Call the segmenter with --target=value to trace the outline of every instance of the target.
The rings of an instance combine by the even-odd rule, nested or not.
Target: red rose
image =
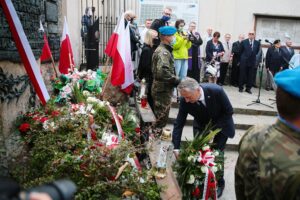
[[[135,130],[136,133],[140,133],[141,130],[140,127],[136,127]]]
[[[59,116],[60,112],[58,111],[52,111],[51,115],[53,116],[51,117],[55,117]]]
[[[24,123],[19,126],[19,131],[23,133],[27,132],[30,128],[30,124],[28,123]]]
[[[49,119],[47,117],[43,117],[39,120],[42,124],[43,123]]]
[[[200,197],[200,192],[201,194],[199,187],[195,188],[195,189],[192,193],[193,196],[196,197]]]
[[[32,118],[34,119],[32,120],[36,121],[40,120],[40,117],[37,116]]]

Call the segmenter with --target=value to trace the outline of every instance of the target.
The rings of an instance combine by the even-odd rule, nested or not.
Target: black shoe
[[[250,94],[252,94],[251,90],[250,89],[246,89],[246,92]]]
[[[221,186],[218,186],[217,191],[217,197],[220,198],[222,196],[224,188],[225,188],[225,185]]]
[[[243,91],[243,89],[239,89],[239,92],[242,93]]]
[[[266,88],[266,91],[269,91],[270,89],[271,88]]]
[[[220,86],[223,86],[223,84],[221,83],[216,83]]]
[[[258,88],[258,86],[256,85],[251,86],[254,88]]]

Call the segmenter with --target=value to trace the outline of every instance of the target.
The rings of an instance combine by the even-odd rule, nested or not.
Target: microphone
[[[270,44],[272,47],[273,43],[271,42],[267,39],[265,39],[265,42]]]

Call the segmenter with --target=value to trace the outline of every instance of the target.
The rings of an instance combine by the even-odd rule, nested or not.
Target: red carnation
[[[61,112],[54,110],[56,111],[52,111],[51,115],[53,116],[51,117],[57,117],[60,113]]]
[[[39,120],[42,124],[43,123],[49,119],[47,117],[43,117]]]
[[[19,126],[19,131],[23,133],[27,132],[30,128],[30,124],[28,123],[24,123]]]
[[[97,140],[97,136],[95,131],[92,130],[91,132],[91,136],[92,140],[95,140],[93,141]]]
[[[195,187],[195,189],[192,193],[193,196],[196,197],[200,197],[200,190],[198,186],[196,189]]]

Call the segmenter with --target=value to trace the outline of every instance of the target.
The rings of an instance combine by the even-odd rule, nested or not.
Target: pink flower
[[[52,111],[51,115],[53,116],[51,117],[55,117],[59,116],[60,112],[55,110],[53,111]]]

